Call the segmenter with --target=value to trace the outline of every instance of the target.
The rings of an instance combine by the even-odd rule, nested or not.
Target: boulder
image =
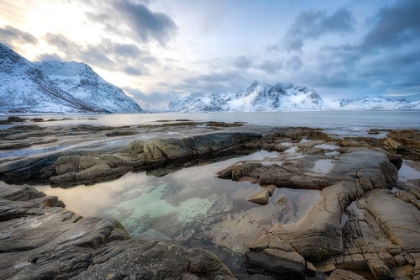
[[[377,280],[392,280],[395,278],[393,278],[390,270],[381,260],[373,258],[367,260],[367,264],[370,270]]]
[[[264,205],[268,204],[269,200],[270,194],[268,189],[264,189],[256,193],[249,199],[247,200],[249,201],[257,204]]]
[[[283,277],[287,277],[298,280],[301,279],[305,279],[306,272],[305,271],[305,262],[302,256],[301,256],[295,252],[285,252],[280,250],[272,249],[265,249],[261,251],[248,251],[246,254],[246,264],[249,272],[256,273],[266,273],[274,275]]]

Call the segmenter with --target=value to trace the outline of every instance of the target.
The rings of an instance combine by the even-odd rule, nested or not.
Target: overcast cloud
[[[0,42],[9,46],[10,47],[14,48],[18,48],[20,44],[30,44],[37,45],[38,43],[38,39],[29,33],[20,30],[8,25],[7,25],[3,27],[0,27]]]
[[[3,0],[0,4],[0,41],[31,60],[57,60],[85,62],[108,81],[122,88],[143,106],[164,108],[172,100],[179,96],[197,92],[208,94],[247,88],[254,80],[273,84],[279,82],[296,84],[313,88],[325,98],[335,99],[373,95],[406,96],[414,101],[420,99],[420,19],[420,1],[412,0],[357,1],[341,0],[331,2],[307,0],[296,1],[245,1],[240,4],[231,0],[198,1],[180,0],[176,1],[162,0],[63,1],[41,0],[34,2]],[[2,10],[20,10],[16,15],[2,14]],[[52,7],[56,10],[49,18],[44,11]]]

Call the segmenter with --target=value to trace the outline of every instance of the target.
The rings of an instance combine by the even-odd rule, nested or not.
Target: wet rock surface
[[[238,123],[231,124],[215,122],[202,123],[190,122],[177,122],[157,125],[130,127],[116,127],[83,125],[66,127],[42,127],[35,125],[23,125],[15,126],[1,132],[1,141],[0,148],[7,151],[0,153],[0,179],[8,183],[18,184],[22,183],[49,182],[54,186],[66,187],[79,184],[89,184],[104,180],[115,179],[130,171],[148,170],[155,169],[177,161],[179,165],[194,158],[215,157],[233,153],[237,150],[242,149],[245,143],[262,137],[262,133],[268,132],[272,128],[238,129],[244,124]]]
[[[213,228],[200,232],[205,238],[225,236],[218,241],[230,249],[244,228],[259,226],[269,216],[271,228],[250,242],[245,255],[248,275],[236,275],[240,279],[304,279],[309,275],[329,275],[329,279],[420,279],[420,188],[419,179],[398,180],[398,171],[404,164],[403,159],[418,160],[419,131],[390,131],[384,139],[336,139],[317,129],[303,128],[276,128],[249,126],[239,123],[197,123],[186,120],[175,123],[163,121],[158,125],[113,128],[105,126],[49,127],[45,128],[34,125],[17,126],[1,132],[0,179],[9,183],[49,182],[53,186],[65,187],[81,183],[90,184],[119,177],[132,170],[152,170],[157,175],[164,175],[175,169],[197,164],[204,160],[211,161],[215,158],[245,154],[262,149],[280,152],[277,157],[270,159],[241,161],[219,171],[216,175],[221,179],[258,184],[255,191],[247,199],[261,205],[250,213],[260,213],[255,224],[251,224],[240,214],[232,214]],[[230,279],[234,277],[218,258],[206,251],[188,248],[160,241],[131,240],[119,223],[112,219],[85,218],[64,209],[64,204],[56,197],[46,196],[32,187],[0,184],[0,272],[5,278],[24,279],[122,279],[127,278],[152,279],[156,278],[193,279]],[[285,224],[278,222],[283,210],[294,203],[288,196],[282,193],[272,198],[279,188],[317,191],[320,195],[296,221]],[[160,219],[156,226],[157,230],[172,230],[175,234],[183,230],[180,224],[169,224]],[[417,160],[409,165],[418,170]],[[244,197],[240,191],[230,196]]]
[[[0,188],[0,272],[2,279],[157,279],[171,278],[176,279],[233,279],[233,275],[216,256],[204,250],[188,248],[164,242],[136,239],[130,239],[128,235],[118,222],[114,220],[89,217],[85,218],[64,209],[63,203],[56,198],[46,196],[32,187],[8,185],[1,183]]]
[[[400,154],[404,156],[405,158],[418,161],[420,160],[420,131],[416,130],[391,130],[383,140],[383,144],[384,148],[394,153]]]
[[[376,279],[416,279],[416,258],[419,251],[420,238],[419,199],[417,180],[409,180],[403,187],[407,190],[396,192],[389,191],[397,184],[398,175],[397,171],[402,165],[401,157],[369,144],[365,141],[348,140],[339,142],[340,146],[335,154],[314,151],[311,144],[299,145],[301,156],[296,159],[286,160],[279,164],[260,164],[256,162],[240,162],[219,172],[218,177],[238,181],[245,180],[263,185],[272,184],[277,186],[304,189],[319,189],[322,193],[320,200],[310,208],[297,223],[275,225],[268,234],[250,243],[248,255],[259,253],[264,256],[259,258],[259,262],[247,262],[249,273],[273,273],[269,265],[275,263],[272,259],[265,261],[265,251],[270,249],[276,250],[279,262],[292,252],[311,262],[312,270],[325,273],[331,273],[331,279],[364,279],[363,276]],[[357,272],[346,276],[344,270]],[[280,202],[285,199],[281,197]]]

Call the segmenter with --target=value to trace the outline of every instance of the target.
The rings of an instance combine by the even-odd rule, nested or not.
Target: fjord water
[[[121,126],[124,125],[134,125],[146,123],[152,123],[158,120],[167,120],[186,119],[196,121],[246,122],[250,124],[272,126],[288,126],[293,127],[302,126],[314,128],[322,128],[327,132],[352,136],[353,135],[363,134],[371,128],[386,129],[401,129],[420,128],[420,110],[388,111],[377,110],[375,111],[309,111],[263,112],[239,112],[235,113],[227,112],[195,113],[155,113],[133,114],[109,114],[97,115],[93,114],[81,115],[37,115],[36,118],[68,118],[68,120],[57,122],[53,122],[37,123],[42,126],[49,125],[75,125],[79,124]],[[1,119],[6,119],[7,115],[0,118]]]

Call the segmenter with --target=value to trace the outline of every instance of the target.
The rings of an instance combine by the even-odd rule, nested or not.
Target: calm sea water
[[[412,111],[323,111],[277,112],[250,112],[226,113],[222,112],[210,113],[155,113],[139,114],[75,115],[38,115],[35,117],[47,118],[71,118],[71,120],[56,122],[37,123],[42,126],[55,125],[67,125],[82,124],[118,126],[123,125],[135,125],[145,123],[150,123],[160,120],[164,120],[187,119],[197,121],[205,121],[246,122],[250,124],[273,126],[303,126],[315,128],[322,128],[333,133],[346,134],[359,133],[363,133],[371,128],[386,129],[402,129],[415,128],[420,129],[420,110],[414,110]],[[0,119],[6,119],[7,117],[3,115]],[[23,117],[31,118],[32,116],[28,115]]]

